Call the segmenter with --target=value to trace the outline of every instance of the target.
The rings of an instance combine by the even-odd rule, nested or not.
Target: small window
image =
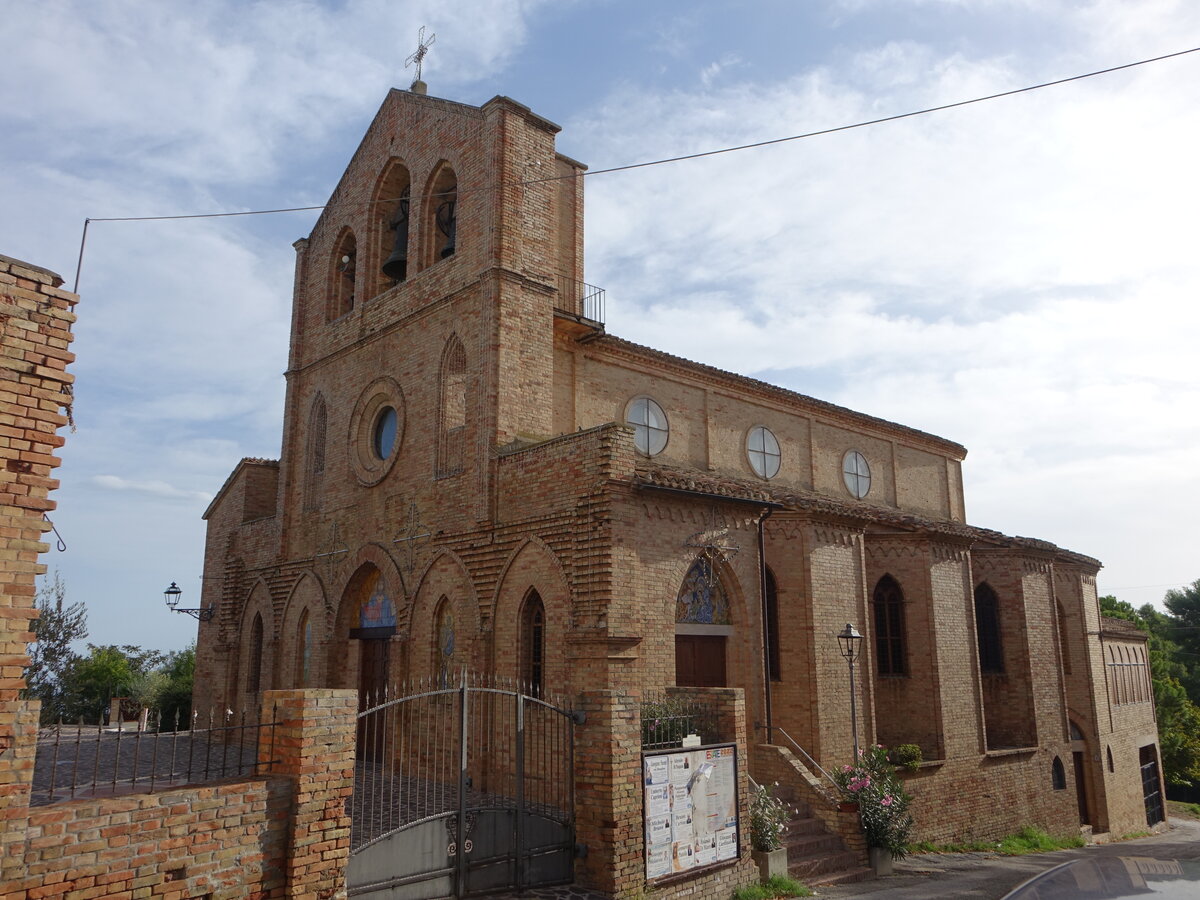
[[[655,456],[662,452],[667,445],[669,434],[669,427],[667,419],[660,405],[650,397],[638,397],[631,401],[626,411],[626,421],[635,428],[635,446],[640,453],[647,456]]]
[[[773,681],[782,681],[779,627],[778,602],[778,591],[777,582],[772,570],[768,567],[765,571],[767,629],[768,633],[767,650],[767,664],[769,677]]]
[[[870,490],[871,484],[871,475],[869,466],[865,457],[858,450],[850,450],[843,456],[843,476],[844,482],[851,495],[858,499],[866,497]]]
[[[531,591],[522,609],[520,644],[521,678],[524,683],[524,689],[531,695],[537,697],[542,696],[544,685],[545,613],[541,599],[536,591]]]
[[[264,636],[264,627],[261,614],[256,614],[252,625],[249,651],[247,689],[248,693],[257,693],[261,690],[262,663]]]
[[[1000,675],[1004,672],[1004,666],[997,595],[988,584],[982,583],[975,590],[975,612],[980,672]]]
[[[1052,763],[1052,785],[1054,790],[1066,790],[1066,783],[1065,770],[1062,762],[1060,758],[1056,756]]]
[[[1108,770],[1111,774],[1115,772],[1114,759],[1110,745],[1106,747],[1107,765]]]
[[[770,479],[776,476],[780,469],[781,459],[780,446],[774,434],[764,426],[754,426],[747,434],[747,454],[753,471],[762,478]]]
[[[381,460],[387,460],[392,454],[398,429],[398,418],[395,408],[389,405],[382,407],[377,416],[373,433],[373,449],[377,457]]]

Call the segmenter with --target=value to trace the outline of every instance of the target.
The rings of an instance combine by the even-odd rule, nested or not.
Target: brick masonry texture
[[[849,760],[852,743],[847,668],[833,637],[850,621],[865,635],[859,669],[857,732],[863,741],[918,744],[928,762],[910,778],[920,838],[995,837],[1031,823],[1056,831],[1078,830],[1080,795],[1092,830],[1122,833],[1145,826],[1137,754],[1157,741],[1151,704],[1114,700],[1111,650],[1137,639],[1102,630],[1095,590],[1098,561],[1039,540],[1008,536],[966,523],[961,468],[967,450],[952,441],[622,340],[585,316],[577,283],[583,279],[582,166],[555,153],[556,126],[506,97],[474,107],[401,90],[387,96],[311,234],[298,241],[281,458],[241,460],[207,511],[203,604],[219,611],[198,633],[197,706],[252,708],[270,688],[380,689],[461,669],[542,682],[590,711],[578,748],[578,835],[590,851],[575,872],[581,883],[621,896],[641,892],[641,819],[625,779],[637,758],[636,708],[641,696],[678,685],[677,642],[712,637],[724,648],[723,684],[742,693],[736,727],[747,749],[777,739],[779,727],[827,768]],[[680,586],[702,551],[709,553],[729,606],[727,622],[676,622]],[[902,592],[903,672],[879,673],[873,591],[886,575]],[[980,672],[974,593],[984,584],[997,595],[1001,671]],[[652,397],[668,419],[667,446],[653,458],[641,454],[626,412],[635,398]],[[768,743],[745,756],[750,773],[806,780],[796,758]],[[768,480],[754,473],[746,438],[756,426],[768,427],[780,443],[779,473]],[[381,275],[402,195],[408,198],[407,272],[399,282]],[[544,607],[541,668],[534,674],[526,612],[535,594]],[[851,450],[870,463],[870,489],[852,496],[842,469]],[[725,891],[743,875],[741,862],[729,873],[696,879],[678,893]],[[457,199],[454,253],[436,220],[450,189]],[[764,630],[775,632],[781,650],[778,680],[765,680]],[[813,810],[850,848],[864,849],[834,809]],[[777,614],[764,623],[764,563],[777,587]],[[377,445],[384,418],[397,424],[390,447]],[[1065,770],[1065,789],[1051,786],[1055,758]]]

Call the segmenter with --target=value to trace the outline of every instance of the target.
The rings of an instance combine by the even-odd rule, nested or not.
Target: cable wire
[[[496,189],[527,186],[597,175],[627,171],[737,152],[837,133],[930,114],[1052,87],[1167,60],[1198,52],[1200,47],[1188,49],[1040,83],[931,107],[793,135],[699,152],[569,174],[512,182],[502,182]],[[75,290],[77,294],[88,225],[92,222],[152,221],[265,215],[292,212],[324,210],[324,205],[215,213],[112,217],[92,217],[85,220],[75,280]],[[363,201],[367,204],[391,202],[398,198]],[[469,193],[471,189],[460,189],[459,193]]]

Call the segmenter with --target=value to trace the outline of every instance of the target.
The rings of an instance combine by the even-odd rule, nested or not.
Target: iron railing
[[[681,746],[684,738],[691,734],[699,736],[702,744],[718,743],[726,739],[719,731],[716,715],[709,704],[684,696],[663,694],[644,696],[641,705],[642,750],[668,749]]]
[[[275,762],[276,706],[268,723],[247,713],[211,712],[203,720],[198,712],[181,721],[179,715],[165,722],[154,712],[125,721],[120,715],[116,723],[93,725],[60,723],[40,728],[37,743],[31,805],[38,806],[69,799],[160,790],[228,778],[271,773]],[[260,751],[263,734],[267,737],[265,759]]]
[[[827,771],[782,728],[774,725],[773,730],[783,737],[792,750],[802,756],[806,766],[823,776],[834,793],[835,798],[841,792],[833,776]]]
[[[572,279],[563,275],[557,275],[557,286],[562,307],[566,311],[603,325],[605,318],[605,292],[602,288]]]

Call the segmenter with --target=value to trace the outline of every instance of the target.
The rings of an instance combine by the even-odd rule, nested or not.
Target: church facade
[[[744,691],[751,775],[764,747],[801,748],[827,770],[851,760],[853,741],[918,745],[925,762],[907,777],[920,839],[994,838],[1030,824],[1061,834],[1085,827],[1118,835],[1146,828],[1151,788],[1159,789],[1157,739],[1144,640],[1099,615],[1096,560],[1041,540],[1008,536],[966,523],[961,467],[967,450],[952,441],[626,341],[605,332],[602,294],[583,282],[583,165],[555,152],[557,126],[504,96],[476,107],[427,96],[420,85],[390,92],[310,236],[298,242],[281,458],[241,460],[208,509],[202,605],[216,608],[199,626],[196,707],[256,708],[264,690],[307,687],[379,689],[420,679],[444,683],[463,669],[518,680],[532,693],[607,690],[648,697],[669,686],[736,687]],[[835,637],[850,622],[863,634],[853,723],[848,672]]]

